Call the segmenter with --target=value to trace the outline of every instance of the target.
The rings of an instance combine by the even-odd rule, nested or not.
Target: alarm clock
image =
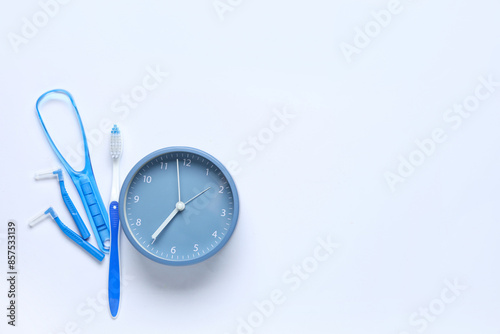
[[[228,242],[236,227],[239,211],[239,199],[235,183],[227,169],[216,158],[205,152],[191,147],[168,147],[156,151],[142,158],[129,172],[122,186],[119,201],[119,212],[122,228],[129,241],[142,255],[161,264],[178,266],[194,264],[207,259],[217,253]]]

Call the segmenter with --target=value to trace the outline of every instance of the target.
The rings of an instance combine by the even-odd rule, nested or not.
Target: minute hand
[[[212,188],[210,187],[206,189],[201,192],[186,202],[185,201],[185,205],[186,205],[192,201],[206,192],[210,189]]]

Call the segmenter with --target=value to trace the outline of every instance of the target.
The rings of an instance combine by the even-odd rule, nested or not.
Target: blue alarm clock
[[[179,266],[197,263],[207,259],[215,254],[227,243],[237,224],[239,209],[239,200],[235,183],[226,168],[216,159],[207,153],[197,149],[188,147],[168,147],[151,153],[139,161],[128,174],[121,189],[119,204],[119,213],[122,227],[130,243],[141,253],[148,258],[162,264]]]

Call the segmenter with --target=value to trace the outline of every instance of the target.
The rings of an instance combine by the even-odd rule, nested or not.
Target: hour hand
[[[189,200],[185,203],[184,203],[180,201],[176,203],[176,207],[175,208],[172,212],[158,228],[153,234],[152,237],[153,240],[152,243],[153,244],[158,236],[173,219],[177,214],[185,209],[186,205],[212,188],[210,187],[209,187]]]
[[[153,244],[158,236],[179,212],[184,210],[185,206],[185,204],[181,202],[178,202],[175,208],[171,213],[158,228],[153,234],[152,237],[153,241],[152,242]]]

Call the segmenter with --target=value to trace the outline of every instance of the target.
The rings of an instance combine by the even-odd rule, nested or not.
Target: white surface
[[[74,1],[60,6],[58,13],[15,53],[7,34],[20,34],[24,16],[29,19],[41,10],[37,0],[4,3],[0,16],[1,42],[1,140],[3,157],[1,167],[1,269],[5,272],[5,225],[9,217],[18,220],[19,270],[18,328],[5,325],[6,281],[0,280],[1,333],[137,333],[237,333],[238,318],[252,316],[256,302],[271,298],[282,302],[254,333],[417,333],[427,322],[410,323],[409,318],[422,307],[438,307],[453,298],[442,314],[427,323],[426,333],[498,333],[500,329],[500,209],[500,130],[500,87],[457,129],[443,119],[447,109],[473,95],[481,77],[500,80],[500,5],[495,1],[401,1],[402,9],[369,45],[347,62],[339,45],[353,42],[356,29],[372,21],[371,11],[387,8],[390,1],[229,1],[234,7],[221,21],[211,1]],[[241,168],[235,175],[242,205],[238,226],[230,242],[219,254],[202,264],[183,268],[165,267],[145,259],[122,237],[121,256],[125,281],[119,317],[112,321],[106,304],[107,258],[101,265],[69,241],[50,220],[29,230],[27,220],[52,204],[66,223],[72,226],[54,180],[34,181],[33,173],[59,165],[42,132],[34,111],[34,102],[45,90],[62,87],[73,93],[89,137],[94,138],[91,153],[96,178],[105,202],[110,198],[111,176],[108,137],[113,121],[119,124],[124,140],[121,177],[144,155],[166,146],[182,145],[196,147],[211,153],[227,165],[236,160]],[[414,141],[429,138],[437,127],[446,139],[393,193],[383,174],[397,169],[400,155],[407,157],[418,148]],[[316,239],[329,237],[340,245],[294,292],[298,277],[288,271],[296,264],[314,265],[310,258],[319,245]],[[130,94],[155,67],[170,74],[132,109],[120,102],[122,94]],[[271,123],[279,132],[259,151],[249,152],[248,136],[268,135]],[[295,115],[284,127],[274,121],[275,111],[285,108]],[[455,300],[448,291],[445,279],[468,287]],[[84,217],[77,193],[67,177],[67,189]]]

